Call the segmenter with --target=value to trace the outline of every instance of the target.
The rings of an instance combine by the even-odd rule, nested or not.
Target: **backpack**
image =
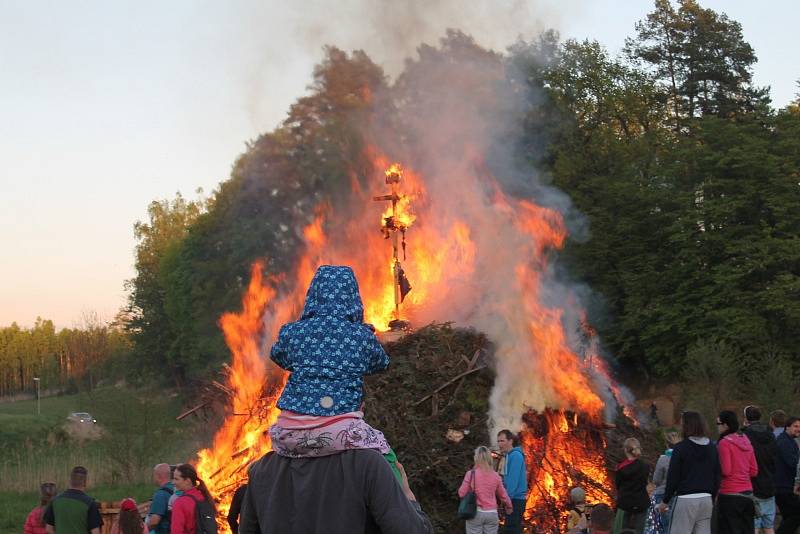
[[[155,529],[156,532],[169,532],[169,528],[171,516],[170,498],[175,494],[173,489],[167,486],[162,486],[158,490],[163,491],[169,495],[167,504],[167,508],[165,514]]]
[[[207,499],[199,500],[191,495],[184,495],[191,498],[195,501],[195,510],[196,534],[217,534],[218,527],[216,522],[215,511],[212,505]]]

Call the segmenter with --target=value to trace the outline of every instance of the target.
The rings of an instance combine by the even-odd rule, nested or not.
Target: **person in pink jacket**
[[[725,410],[719,413],[717,424],[720,435],[718,450],[721,472],[721,481],[717,500],[718,514],[718,534],[753,534],[755,510],[752,498],[752,487],[751,478],[759,474],[753,447],[749,439],[739,431],[739,423],[735,412]]]
[[[491,453],[487,447],[479,445],[474,454],[474,467],[466,473],[458,492],[459,497],[462,498],[471,490],[475,492],[477,504],[477,513],[475,517],[466,521],[466,534],[497,534],[499,526],[499,518],[497,508],[497,500],[501,501],[507,513],[512,513],[513,505],[499,475],[494,471]]]
[[[23,534],[46,534],[46,528],[43,518],[43,514],[46,508],[52,499],[56,494],[56,484],[47,482],[40,485],[40,505],[33,509],[29,514],[26,519],[23,530]]]

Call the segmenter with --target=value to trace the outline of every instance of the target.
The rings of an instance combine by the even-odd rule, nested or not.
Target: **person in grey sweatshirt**
[[[654,508],[661,503],[664,495],[666,484],[668,470],[673,450],[674,445],[680,441],[680,434],[675,431],[669,431],[665,433],[666,449],[658,459],[655,466],[652,481],[655,487],[652,494],[651,500],[651,504]],[[669,514],[665,512],[659,514],[662,532],[668,532],[669,528]]]

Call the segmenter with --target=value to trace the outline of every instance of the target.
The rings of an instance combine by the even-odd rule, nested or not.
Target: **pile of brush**
[[[485,335],[469,329],[454,328],[449,324],[431,324],[385,346],[392,361],[387,372],[366,378],[365,419],[376,428],[382,430],[407,471],[412,489],[434,524],[435,532],[463,532],[463,522],[455,518],[458,501],[457,490],[464,474],[471,466],[475,447],[490,444],[487,426],[488,398],[494,381],[494,372],[490,367],[492,348]]]

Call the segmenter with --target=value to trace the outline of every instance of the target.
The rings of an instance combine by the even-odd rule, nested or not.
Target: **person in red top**
[[[28,515],[25,522],[23,532],[25,534],[46,534],[46,529],[43,517],[43,514],[47,506],[56,494],[56,485],[53,483],[44,483],[40,485],[40,506],[35,507]]]
[[[751,478],[759,474],[753,447],[749,439],[739,431],[739,424],[735,412],[725,410],[719,413],[717,424],[720,434],[718,445],[719,462],[722,475],[717,502],[718,510],[718,534],[741,534],[753,532],[755,511],[752,496],[752,487]]]
[[[137,505],[133,498],[124,498],[120,504],[120,510],[116,520],[112,525],[110,534],[148,534],[150,530],[146,526],[143,521]]]
[[[474,467],[466,473],[458,492],[459,497],[462,498],[471,490],[475,492],[477,504],[477,513],[475,517],[466,521],[466,534],[497,534],[499,526],[499,519],[497,509],[497,500],[499,499],[505,507],[506,513],[512,513],[513,505],[499,475],[494,471],[491,453],[487,447],[479,445],[474,454]]]
[[[214,502],[204,482],[200,479],[194,467],[189,464],[181,464],[174,469],[173,480],[176,491],[181,491],[182,495],[175,500],[171,513],[170,534],[196,534],[196,523],[195,514],[196,500],[202,501],[206,500],[214,506]]]

